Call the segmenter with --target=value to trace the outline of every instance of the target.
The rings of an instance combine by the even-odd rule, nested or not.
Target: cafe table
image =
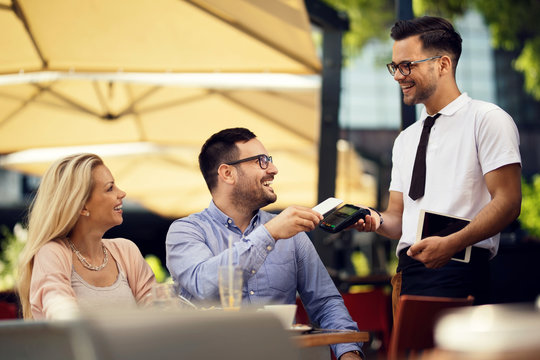
[[[342,343],[361,342],[365,342],[369,341],[369,332],[363,331],[351,331],[329,330],[315,330],[315,331],[303,334],[299,334],[291,336],[291,339],[296,346],[300,348],[300,359],[322,359],[326,360],[330,359],[330,350],[329,345]]]

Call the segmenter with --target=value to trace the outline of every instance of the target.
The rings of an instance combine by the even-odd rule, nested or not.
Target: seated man
[[[294,304],[298,292],[311,320],[322,328],[358,330],[356,323],[352,321],[342,299],[305,231],[313,230],[322,218],[320,214],[306,207],[291,206],[276,216],[259,209],[277,200],[271,185],[278,171],[263,145],[250,130],[242,128],[224,129],[210,137],[203,146],[199,158],[199,165],[213,199],[208,208],[203,211],[175,221],[169,229],[166,240],[167,266],[181,295],[194,300],[215,300],[219,299],[218,282],[218,266],[228,264],[229,251],[233,252],[233,262],[244,270],[243,304],[264,304],[273,303]],[[332,349],[338,359],[360,359],[362,343],[335,344]],[[233,239],[232,250],[227,249],[229,236]]]

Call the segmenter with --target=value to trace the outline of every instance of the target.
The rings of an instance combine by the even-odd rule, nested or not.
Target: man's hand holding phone
[[[303,231],[310,231],[316,228],[316,227],[323,218],[321,214],[307,207],[293,205],[287,208],[264,225],[272,237],[276,240],[289,238]]]

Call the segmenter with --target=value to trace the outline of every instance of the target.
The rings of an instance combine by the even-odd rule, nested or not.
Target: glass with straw
[[[238,311],[240,308],[242,300],[242,289],[243,283],[242,270],[240,267],[234,266],[233,261],[232,236],[229,236],[228,241],[228,262],[226,266],[220,266],[218,270],[218,278],[219,290],[222,308],[227,311]]]

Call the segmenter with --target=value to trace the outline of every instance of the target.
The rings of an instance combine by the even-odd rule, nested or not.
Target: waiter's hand
[[[323,218],[323,216],[310,208],[299,206],[294,206],[294,205],[287,208],[264,225],[272,237],[276,240],[289,238],[303,231],[311,231],[316,227]]]
[[[454,249],[446,237],[433,236],[425,238],[417,242],[410,247],[407,252],[407,255],[418,261],[420,261],[428,268],[439,268],[447,264],[455,253],[461,249]]]
[[[370,213],[370,215],[366,215],[364,219],[360,219],[353,225],[350,227],[353,228],[360,232],[374,232],[380,227],[380,223],[381,221],[379,216],[376,212],[369,209]]]

